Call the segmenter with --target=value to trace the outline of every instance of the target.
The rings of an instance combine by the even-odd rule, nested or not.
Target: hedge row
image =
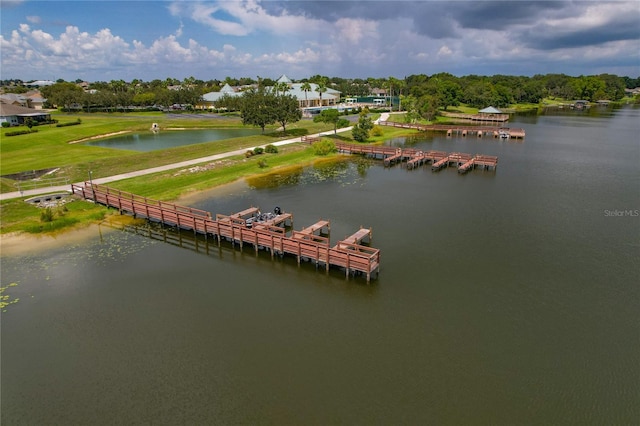
[[[63,127],[77,125],[81,124],[80,120],[75,122],[71,122],[63,123],[56,124],[56,127]]]
[[[32,129],[34,130],[24,130],[8,132],[5,133],[4,136],[13,136],[27,134],[39,131],[36,129]]]

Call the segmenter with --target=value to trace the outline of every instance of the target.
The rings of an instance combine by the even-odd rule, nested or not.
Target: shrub
[[[52,222],[54,218],[54,214],[53,210],[49,207],[43,209],[41,213],[40,218],[42,222]]]
[[[371,132],[372,136],[382,136],[384,132],[381,126],[375,125],[372,130]]]
[[[270,144],[266,146],[264,150],[267,153],[278,153],[278,150],[276,146],[272,144]]]
[[[72,126],[81,124],[81,122],[79,118],[78,120],[74,122],[60,123],[56,124],[56,127],[61,127]]]
[[[254,154],[259,155],[263,153],[264,152],[264,148],[260,147],[255,147],[253,151]]]
[[[353,139],[359,142],[363,142],[366,141],[369,136],[369,135],[368,131],[356,125],[352,130],[352,135]]]
[[[254,154],[255,153],[251,150],[249,150],[245,152],[245,157],[248,158],[252,157]]]
[[[38,131],[37,129],[35,130],[23,130],[8,132],[5,133],[4,136],[13,136],[27,134],[33,133]]]
[[[312,144],[312,147],[316,155],[323,155],[321,156],[327,155],[331,153],[338,152],[334,142],[330,140],[323,139],[319,141]]]
[[[267,161],[264,159],[262,159],[258,161],[258,166],[261,168],[265,168],[269,165],[267,165]]]
[[[2,122],[2,127],[5,128],[10,127],[10,123],[5,121],[6,122]]]

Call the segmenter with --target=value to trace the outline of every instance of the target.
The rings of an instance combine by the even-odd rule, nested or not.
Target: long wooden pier
[[[418,130],[421,131],[435,131],[446,132],[447,136],[460,135],[464,137],[475,134],[477,137],[490,136],[502,139],[524,139],[526,133],[524,129],[520,128],[514,128],[494,126],[463,125],[457,124],[428,125],[411,123],[403,123],[388,121],[380,121],[378,125]]]
[[[365,237],[371,238],[371,230],[362,228],[332,247],[328,238],[315,233],[329,228],[329,221],[321,221],[300,231],[289,234],[286,227],[293,228],[293,215],[289,213],[280,213],[272,219],[262,222],[251,221],[260,211],[255,207],[229,215],[217,214],[215,220],[212,214],[206,211],[151,199],[111,188],[107,186],[85,182],[81,185],[73,184],[71,188],[73,194],[87,200],[117,209],[123,214],[128,214],[199,234],[216,237],[219,244],[223,239],[239,246],[241,250],[245,244],[253,246],[257,254],[259,249],[269,250],[274,255],[296,255],[299,264],[303,261],[315,262],[316,266],[324,265],[327,271],[332,267],[343,268],[347,275],[358,273],[365,275],[368,283],[379,272],[380,260],[380,250],[361,244]]]

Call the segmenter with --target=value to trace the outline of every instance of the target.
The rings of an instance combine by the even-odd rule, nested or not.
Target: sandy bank
[[[122,131],[114,132],[111,133],[93,136],[73,141],[67,143],[72,144],[84,142],[108,137],[113,136],[121,135],[122,134],[129,133],[132,131],[126,130]]]

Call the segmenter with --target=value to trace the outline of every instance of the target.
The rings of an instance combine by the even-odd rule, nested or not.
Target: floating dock
[[[128,214],[166,225],[216,238],[219,245],[222,240],[227,240],[234,245],[238,244],[241,250],[245,244],[253,246],[257,254],[259,249],[269,250],[272,256],[296,255],[299,264],[303,261],[315,262],[316,267],[323,266],[328,270],[332,267],[344,269],[347,275],[359,273],[366,276],[367,283],[379,273],[380,251],[373,247],[362,245],[363,238],[371,238],[371,230],[363,228],[331,247],[328,237],[319,234],[324,229],[329,229],[329,222],[323,220],[301,231],[289,233],[287,228],[293,228],[293,214],[281,212],[271,219],[259,222],[254,221],[260,211],[256,206],[229,215],[217,214],[215,220],[210,212],[151,199],[111,188],[107,186],[85,182],[81,185],[77,184],[70,185],[73,195],[119,210],[121,214]]]

